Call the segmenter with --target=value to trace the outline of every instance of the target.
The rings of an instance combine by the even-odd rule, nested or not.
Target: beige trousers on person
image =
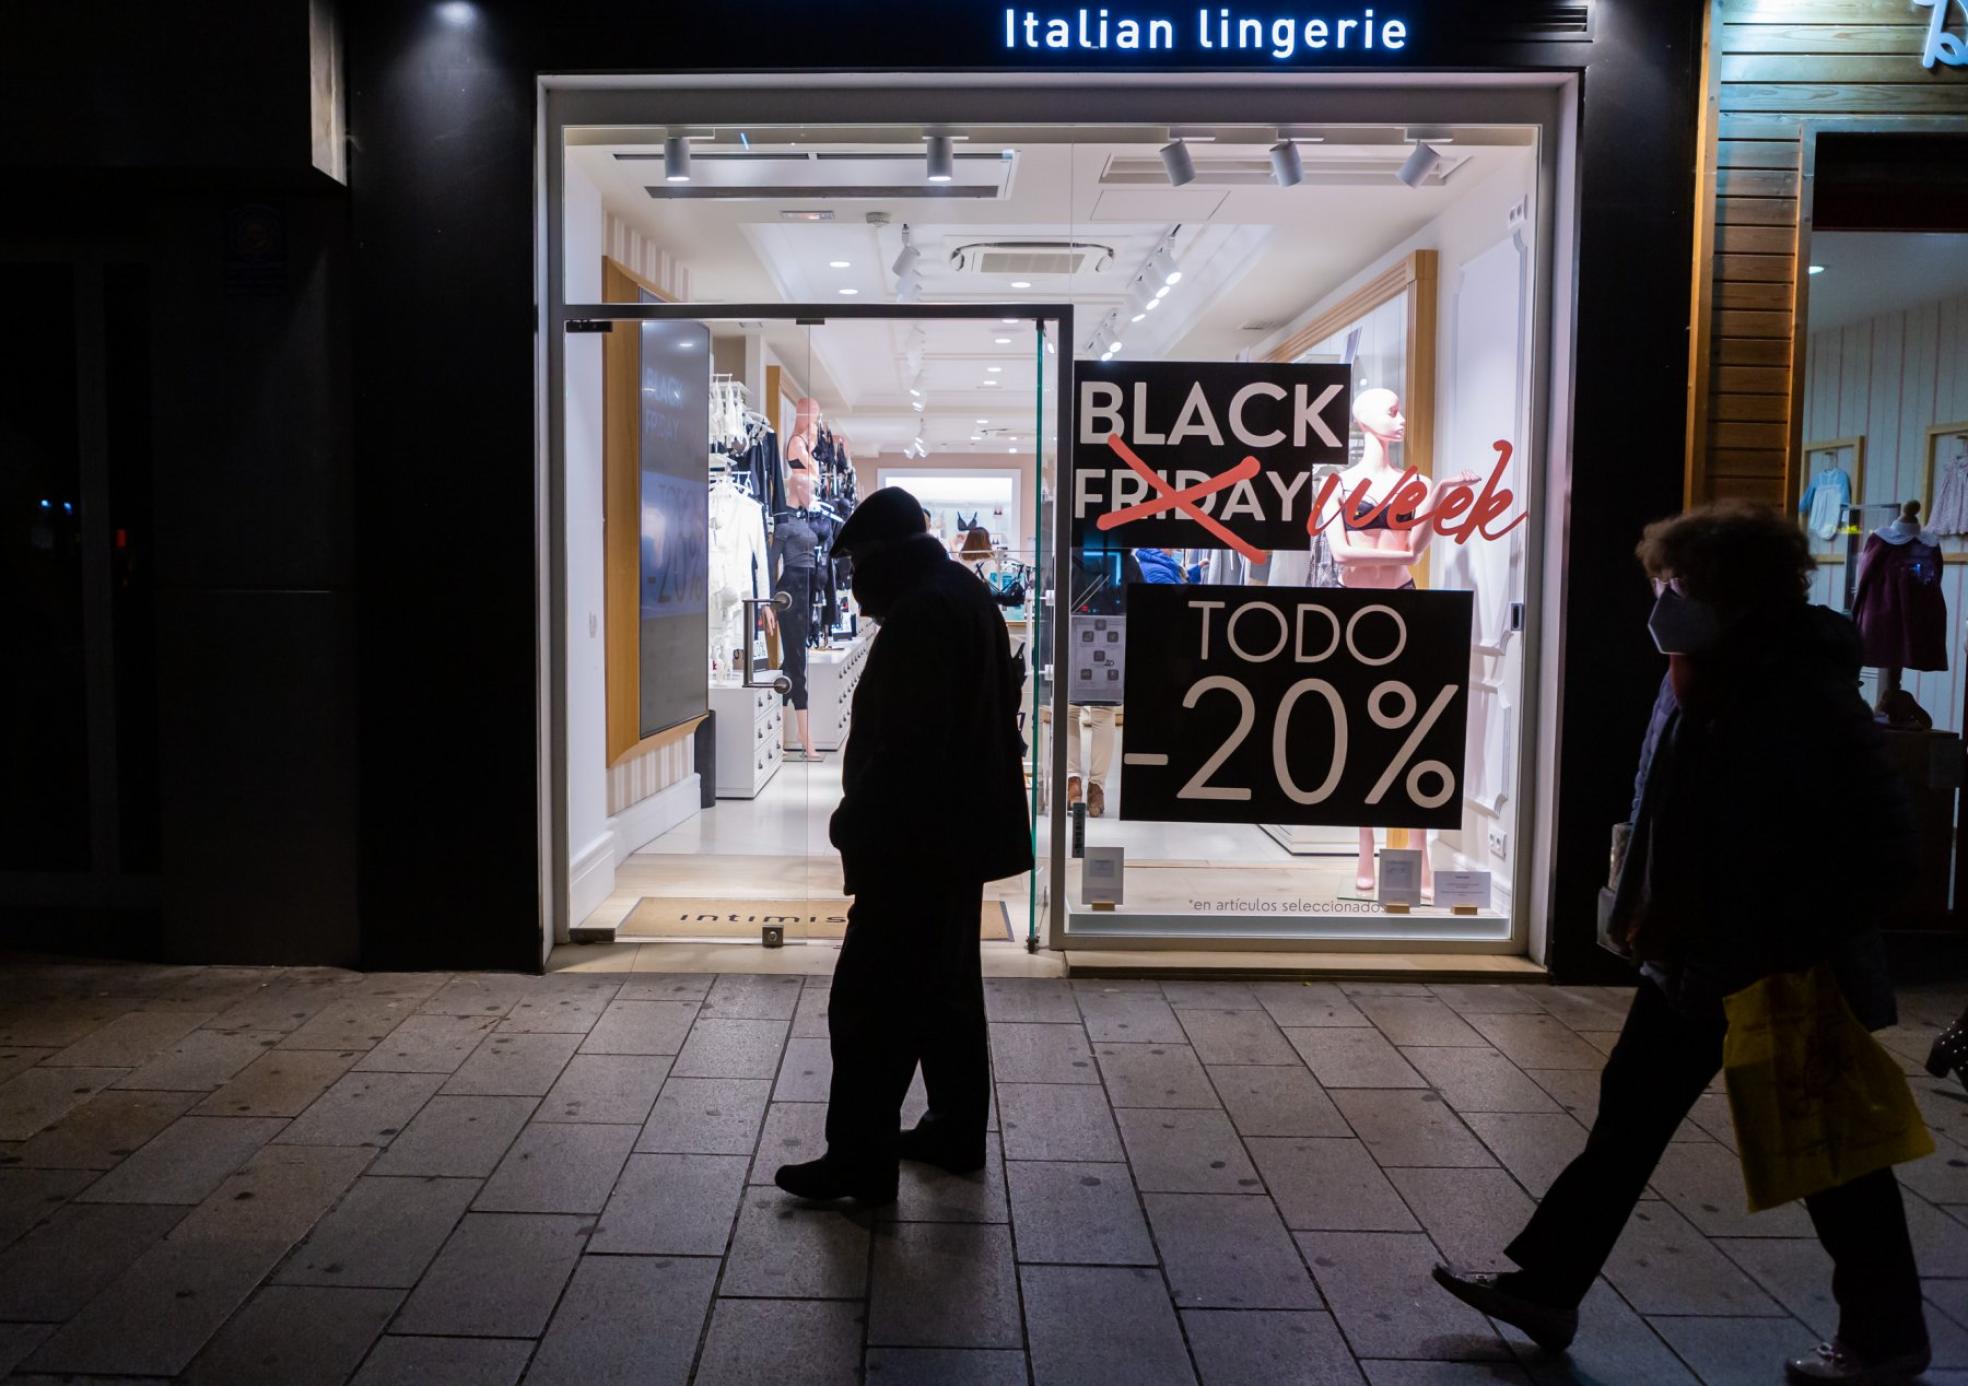
[[[1114,746],[1116,707],[1109,705],[1071,706],[1066,724],[1068,773],[1072,776],[1083,776],[1082,727],[1090,733],[1090,782],[1104,786],[1111,764]]]

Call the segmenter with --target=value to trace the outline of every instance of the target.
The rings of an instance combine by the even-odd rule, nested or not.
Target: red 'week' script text
[[[1315,497],[1307,527],[1312,534],[1321,533],[1338,517],[1348,529],[1375,524],[1384,515],[1388,529],[1407,530],[1429,523],[1438,535],[1462,544],[1477,534],[1489,541],[1501,538],[1529,519],[1527,510],[1493,531],[1489,526],[1511,509],[1516,497],[1510,488],[1499,484],[1512,456],[1512,444],[1501,440],[1493,444],[1500,456],[1480,493],[1466,485],[1443,488],[1436,508],[1424,514],[1416,509],[1428,498],[1429,488],[1414,467],[1408,467],[1386,497],[1362,514],[1359,507],[1369,503],[1369,483],[1362,481],[1330,517],[1319,519],[1339,490],[1340,474],[1328,476]]]

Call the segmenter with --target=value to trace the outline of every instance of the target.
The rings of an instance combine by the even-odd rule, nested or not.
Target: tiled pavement
[[[877,1215],[793,1205],[768,1183],[776,1163],[818,1153],[828,1070],[825,978],[578,972],[535,978],[85,965],[14,967],[0,974],[0,1377],[247,1383],[791,1383],[1292,1386],[1775,1382],[1778,1360],[1831,1328],[1826,1264],[1799,1209],[1745,1216],[1723,1099],[1703,1099],[1585,1308],[1585,1327],[1570,1359],[1550,1360],[1435,1289],[1426,1273],[1437,1258],[1489,1266],[1583,1136],[1626,993],[1596,989],[990,980],[998,1122],[983,1178],[906,1175],[900,1204]],[[1903,1172],[1938,1354],[1932,1382],[1968,1383],[1968,1093],[1919,1075],[1914,1082],[1942,1153]],[[1935,990],[1902,998],[1907,1023],[1883,1036],[1910,1070],[1962,997]]]

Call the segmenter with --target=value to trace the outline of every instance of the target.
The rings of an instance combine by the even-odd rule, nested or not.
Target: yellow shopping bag
[[[1807,972],[1777,973],[1724,999],[1728,1025],[1724,1048],[1724,1074],[1750,1209],[1754,1213],[1831,1188],[1872,1171],[1923,1157],[1935,1148],[1900,1068],[1853,1015],[1829,967],[1819,966]]]

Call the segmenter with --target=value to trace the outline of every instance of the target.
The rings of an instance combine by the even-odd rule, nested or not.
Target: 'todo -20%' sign
[[[1127,591],[1126,640],[1132,668],[1157,674],[1127,680],[1120,817],[1137,820],[1453,828],[1460,825],[1467,725],[1471,592],[1132,584]]]

